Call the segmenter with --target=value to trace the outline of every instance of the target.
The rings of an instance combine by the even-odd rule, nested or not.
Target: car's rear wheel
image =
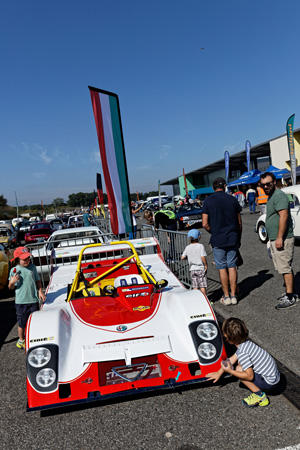
[[[176,224],[177,231],[179,231],[183,230],[184,227],[182,222],[179,220],[178,221],[177,219]]]
[[[266,230],[265,225],[263,222],[259,222],[258,227],[258,234],[259,238],[262,243],[267,243],[268,239],[268,235]]]

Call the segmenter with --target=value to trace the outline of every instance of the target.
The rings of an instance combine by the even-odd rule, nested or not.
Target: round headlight
[[[28,361],[31,366],[38,368],[38,367],[42,367],[48,363],[50,361],[51,357],[51,353],[49,349],[43,347],[39,347],[31,351],[31,352],[28,357]]]
[[[204,359],[211,359],[215,357],[217,351],[215,346],[213,344],[209,343],[202,343],[198,348],[198,352],[201,358],[202,357]]]
[[[218,334],[218,330],[216,326],[212,323],[205,322],[200,324],[199,324],[197,328],[197,333],[200,338],[204,340],[213,340]]]
[[[36,381],[39,386],[42,387],[48,387],[52,385],[55,382],[56,378],[56,374],[53,369],[49,368],[46,368],[39,371],[36,377]]]

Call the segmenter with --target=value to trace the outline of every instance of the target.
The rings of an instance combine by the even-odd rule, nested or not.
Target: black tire
[[[258,227],[257,229],[259,238],[262,243],[266,244],[268,240],[268,237],[264,222],[260,222],[258,223]]]
[[[177,231],[182,231],[184,227],[181,221],[180,220],[176,220],[176,227]]]

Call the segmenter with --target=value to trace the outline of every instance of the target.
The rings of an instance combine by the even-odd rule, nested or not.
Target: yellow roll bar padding
[[[133,254],[128,257],[105,272],[89,282],[89,286],[91,287],[99,281],[117,269],[123,266],[133,258],[135,258],[137,266],[141,272],[143,280],[147,283],[153,282],[152,283],[156,284],[156,281],[152,275],[146,270],[142,264],[138,255],[135,248],[131,242],[127,241],[111,241],[113,242],[102,244],[101,243],[95,244],[90,244],[82,248],[79,255],[77,267],[74,279],[67,301],[69,302],[74,294],[86,289],[85,285],[78,288],[81,270],[81,265],[83,254],[86,249],[97,247],[105,245],[106,246],[120,245],[127,244],[131,249]]]

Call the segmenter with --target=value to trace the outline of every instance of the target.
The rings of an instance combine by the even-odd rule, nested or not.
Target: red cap
[[[28,249],[29,248],[23,247],[19,247],[15,249],[14,253],[14,257],[13,259],[17,258],[24,259],[25,259],[31,256],[31,254]]]

